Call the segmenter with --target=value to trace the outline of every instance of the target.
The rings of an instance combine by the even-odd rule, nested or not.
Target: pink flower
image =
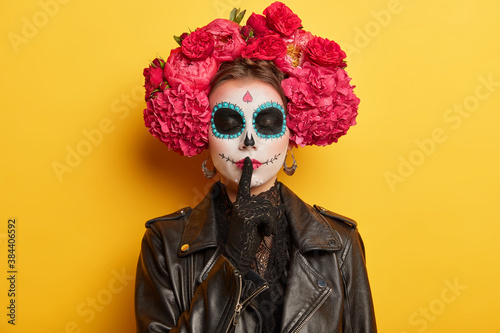
[[[158,139],[166,144],[169,148],[182,155],[189,156],[194,156],[200,153],[207,148],[208,142],[208,131],[211,114],[209,107],[208,95],[203,91],[193,90],[188,86],[181,84],[174,88],[169,88],[158,94],[155,98],[148,101],[147,107],[144,111],[144,118],[145,124],[151,134]]]
[[[171,51],[171,53],[165,65],[164,72],[168,82],[171,87],[176,87],[182,83],[192,88],[193,89],[204,90],[208,89],[211,80],[217,72],[219,64],[211,56],[201,61],[193,61],[186,58],[181,51],[181,47]]]
[[[214,45],[214,40],[211,34],[205,31],[198,29],[187,36],[182,42],[182,52],[188,59],[193,60],[204,60],[213,53]]]
[[[243,50],[246,46],[246,42],[242,37],[240,33],[240,26],[236,23],[232,21],[224,19],[216,19],[203,28],[202,30],[212,34],[215,41],[213,56],[218,62],[231,61],[240,56]]]
[[[151,94],[156,90],[161,90],[165,88],[167,84],[164,76],[164,72],[163,68],[165,63],[163,59],[155,58],[149,67],[144,69],[143,74],[145,78],[145,82],[144,86],[146,91],[145,98],[147,100],[151,98]]]
[[[333,69],[314,66],[306,62],[303,67],[296,69],[295,75],[282,81],[282,86],[286,96],[291,100],[288,104],[287,125],[291,133],[290,140],[297,146],[303,147],[309,145],[325,146],[337,141],[351,126],[355,125],[359,100],[353,92],[354,87],[349,84],[350,79],[342,68]]]
[[[310,32],[300,29],[288,38],[284,39],[287,45],[287,50],[285,54],[281,57],[276,58],[274,61],[277,66],[285,73],[293,75],[295,68],[302,66],[306,59],[306,47],[308,43],[313,37],[313,36]]]
[[[346,55],[344,51],[342,51],[340,47],[336,42],[321,38],[322,37],[313,37],[307,44],[306,51],[307,57],[311,62],[320,66],[331,67],[340,67],[344,68],[346,65],[344,62]]]
[[[246,25],[251,27],[253,29],[255,37],[263,37],[270,34],[271,34],[275,33],[267,27],[267,23],[266,19],[267,18],[262,15],[252,13],[250,17],[248,19],[246,23]]]
[[[296,30],[300,28],[302,24],[300,18],[295,14],[291,10],[291,9],[284,4],[280,2],[275,2],[264,10],[263,14],[266,16],[267,26],[273,30],[285,36],[289,36],[293,34]]]
[[[252,41],[243,52],[241,56],[248,58],[266,60],[272,60],[285,54],[287,49],[284,41],[280,38],[276,36],[268,35],[270,36],[253,38]]]

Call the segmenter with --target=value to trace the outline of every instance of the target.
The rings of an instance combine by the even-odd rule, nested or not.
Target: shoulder
[[[344,246],[344,251],[342,251],[341,262],[344,262],[347,253],[349,252],[353,254],[360,253],[364,259],[365,254],[365,250],[363,241],[357,229],[357,223],[353,220],[349,218],[339,214],[335,213],[324,208],[320,206],[314,205],[315,210],[325,217],[329,220],[335,225],[334,227],[339,233],[342,239]]]
[[[192,210],[191,207],[186,207],[169,214],[158,217],[149,220],[145,223],[146,228],[151,228],[155,227],[160,229],[165,226],[170,227],[184,221],[190,214]],[[183,224],[185,223],[180,223]]]
[[[314,209],[319,213],[324,216],[328,218],[333,222],[335,223],[339,223],[352,229],[356,229],[357,227],[357,223],[352,219],[347,217],[331,211],[325,208],[318,205],[313,205]]]
[[[144,253],[150,253],[146,251],[151,251],[157,255],[161,255],[170,258],[169,261],[176,257],[179,243],[184,231],[187,219],[192,210],[189,206],[178,210],[172,213],[161,216],[148,220],[145,225],[146,229],[143,238],[142,245]]]
[[[145,225],[146,229],[144,237],[145,240],[154,242],[159,246],[165,246],[165,244],[177,244],[184,231],[187,219],[191,212],[191,207],[185,207],[172,213],[148,220]]]
[[[355,230],[358,224],[353,220],[349,218],[331,211],[318,205],[313,205],[313,207],[306,203],[301,199],[285,185],[279,182],[283,203],[289,207],[293,207],[293,211],[297,211],[308,212],[314,216],[318,216],[317,214],[321,215],[328,221],[332,224],[338,224],[342,225],[347,226]]]

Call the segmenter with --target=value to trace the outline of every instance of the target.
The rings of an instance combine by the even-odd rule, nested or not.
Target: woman
[[[296,168],[286,166],[286,153],[299,142],[300,130],[291,131],[290,119],[294,119],[286,110],[297,110],[297,103],[292,93],[282,88],[292,87],[295,81],[284,83],[292,75],[275,65],[276,57],[272,61],[250,57],[243,50],[233,59],[222,61],[209,87],[208,104],[198,109],[211,111],[206,130],[209,154],[220,177],[203,201],[193,209],[186,208],[172,214],[148,221],[138,266],[136,284],[136,315],[138,332],[376,332],[372,301],[365,267],[363,244],[353,221],[319,207],[307,205],[277,179],[277,173],[283,164],[289,174]],[[171,139],[173,128],[167,128],[176,117],[167,116],[175,107],[185,108],[187,104],[176,103],[180,94],[194,96],[204,89],[192,90],[184,82],[175,87],[175,79],[183,76],[168,69],[178,53],[191,54],[182,50],[173,52],[167,62],[163,64],[165,88],[158,84],[160,95],[151,88],[147,92],[148,108],[145,112],[146,123],[153,134],[168,133],[169,147],[181,150],[187,155],[200,147],[195,138],[188,143]],[[263,12],[270,18],[274,9],[285,10],[284,5],[275,3]],[[204,162],[203,168],[206,176],[214,176]],[[198,96],[196,105],[203,106],[206,101]],[[203,112],[190,111],[203,119]],[[191,134],[184,133],[183,137],[194,138]],[[245,49],[251,51],[252,40]],[[337,76],[337,86],[342,82]]]

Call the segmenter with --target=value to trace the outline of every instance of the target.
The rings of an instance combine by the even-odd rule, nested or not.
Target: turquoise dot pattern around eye
[[[285,134],[286,130],[286,117],[284,108],[278,103],[274,102],[266,102],[258,107],[254,112],[253,114],[252,125],[253,126],[256,133],[260,138],[267,139],[279,138],[283,136]],[[281,111],[283,116],[283,123],[281,132],[277,134],[271,135],[266,135],[259,133],[255,126],[255,121],[257,116],[259,112],[265,109],[272,107],[273,107]]]
[[[244,131],[246,125],[245,122],[245,117],[243,112],[240,107],[234,104],[226,102],[222,102],[215,105],[212,111],[211,118],[211,125],[212,131],[215,137],[222,139],[234,139],[240,136]],[[222,134],[217,131],[214,121],[214,114],[215,114],[217,110],[221,109],[222,108],[228,108],[237,111],[240,115],[242,119],[243,125],[242,129],[238,132],[239,133],[228,135],[230,134]]]

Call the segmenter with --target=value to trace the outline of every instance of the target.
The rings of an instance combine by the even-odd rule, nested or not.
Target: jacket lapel
[[[294,248],[291,258],[284,303],[282,322],[282,332],[295,332],[305,327],[307,332],[322,332],[326,326],[333,332],[339,330],[337,326],[341,323],[343,290],[335,251],[341,249],[342,245],[340,235],[325,218],[314,209],[299,198],[290,190],[282,184],[281,191],[289,226],[291,231]],[[320,309],[328,309],[327,313]]]
[[[292,254],[289,275],[286,288],[283,312],[282,332],[292,332],[301,328],[313,315],[317,310],[325,301],[328,296],[331,292],[331,283],[314,271],[302,254],[298,250]]]
[[[187,218],[186,225],[178,247],[178,256],[183,257],[187,256],[197,251],[212,247],[217,247],[220,241],[219,236],[216,219],[216,211],[214,201],[217,196],[221,195],[221,191],[219,186],[216,182],[212,186],[209,192],[199,204],[195,207]]]

